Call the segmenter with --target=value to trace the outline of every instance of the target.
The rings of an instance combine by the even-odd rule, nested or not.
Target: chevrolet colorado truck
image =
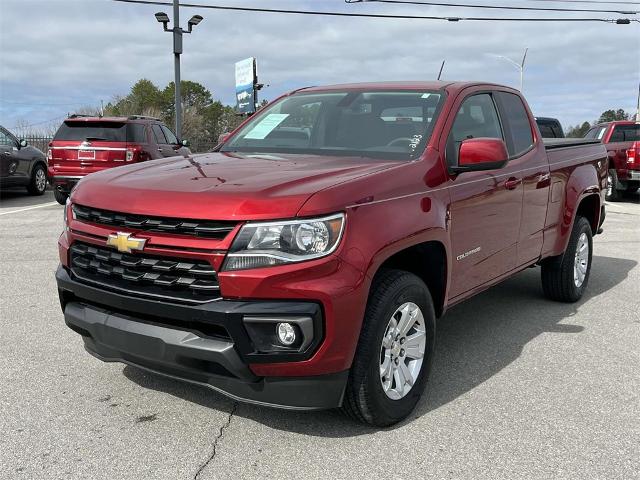
[[[615,121],[596,125],[587,132],[584,138],[601,140],[605,144],[608,155],[608,181],[606,193],[606,201],[618,201],[622,199],[623,193],[635,193],[640,187],[640,159],[635,153],[634,142],[640,141],[640,122],[628,121]]]
[[[59,239],[60,266],[55,274],[66,325],[81,335],[87,352],[104,361],[122,363],[206,386],[240,401],[296,409],[341,408],[353,418],[379,427],[392,424],[408,416],[425,389],[434,351],[436,321],[448,308],[529,267],[540,265],[543,291],[553,301],[576,302],[587,288],[592,258],[592,236],[598,231],[603,212],[607,151],[598,140],[554,140],[544,145],[526,102],[517,90],[493,84],[432,82],[354,84],[300,89],[278,99],[246,121],[211,153],[156,160],[102,171],[86,177],[76,185],[65,208],[64,230]]]

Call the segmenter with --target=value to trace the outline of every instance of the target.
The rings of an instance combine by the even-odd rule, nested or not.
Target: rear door
[[[517,244],[522,206],[523,190],[519,165],[509,161],[502,169],[462,173],[452,178],[451,185],[450,228],[453,253],[450,298],[454,299],[483,285],[515,268],[517,255]],[[496,106],[495,92],[480,91],[469,94],[462,102],[458,101],[454,106],[455,115],[446,146],[446,160],[449,165],[457,165],[457,155],[462,141],[471,138],[498,138],[506,141],[505,131]]]
[[[541,254],[543,242],[543,233],[546,219],[551,179],[546,151],[540,139],[535,138],[529,114],[520,96],[506,91],[501,91],[496,93],[501,116],[504,122],[508,149],[510,157],[510,163],[513,168],[518,168],[522,171],[518,176],[522,178],[523,192],[523,202],[518,239],[517,266],[537,260]]]
[[[51,148],[53,167],[56,175],[84,175],[104,169],[122,165],[126,159],[127,133],[127,122],[96,120],[66,120],[61,126],[53,139]]]
[[[170,144],[167,138],[161,125],[159,124],[152,124],[152,132],[154,136],[155,140],[157,144],[157,149],[162,157],[171,157],[176,155],[174,148],[174,146]]]

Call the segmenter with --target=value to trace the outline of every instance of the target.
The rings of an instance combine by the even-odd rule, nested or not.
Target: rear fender
[[[593,212],[588,212],[590,223],[596,226],[594,232],[599,224],[602,203],[601,196],[601,188],[596,170],[592,164],[585,164],[577,167],[571,174],[566,185],[564,206],[561,221],[559,225],[559,233],[554,250],[554,255],[559,255],[564,253],[567,247],[577,212],[583,200],[588,197],[593,196],[597,198],[596,207]]]

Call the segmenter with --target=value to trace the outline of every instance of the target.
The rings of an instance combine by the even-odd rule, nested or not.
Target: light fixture
[[[277,324],[277,331],[278,339],[282,344],[286,346],[290,346],[294,344],[296,340],[296,332],[294,326],[287,322],[282,322]]]
[[[198,25],[203,19],[203,17],[199,15],[195,15],[191,17],[191,18],[188,22],[188,33],[191,33],[194,26]]]

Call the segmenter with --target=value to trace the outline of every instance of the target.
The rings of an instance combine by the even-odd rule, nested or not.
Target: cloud
[[[559,117],[565,126],[596,118],[606,108],[634,110],[640,76],[640,28],[638,24],[616,25],[600,23],[552,24],[497,22],[488,23],[358,19],[246,13],[182,8],[183,25],[192,13],[201,13],[206,19],[184,38],[183,78],[200,82],[226,103],[233,102],[234,62],[253,55],[258,58],[260,81],[270,85],[260,94],[268,99],[300,86],[359,81],[435,79],[442,60],[447,59],[443,79],[482,80],[518,86],[519,74],[512,65],[489,54],[520,58],[525,47],[529,46],[524,91],[536,115]],[[0,67],[0,123],[12,127],[20,118],[33,123],[64,115],[83,105],[96,105],[118,94],[126,94],[134,82],[143,76],[162,86],[173,80],[172,36],[163,32],[152,15],[160,9],[171,13],[170,7],[129,5],[105,0],[3,0],[0,40],[3,57]],[[396,5],[345,5],[341,0],[291,1],[269,1],[269,7],[303,8],[436,15],[511,15],[507,13]],[[265,4],[254,0],[232,3],[252,6]],[[218,4],[232,4],[231,0],[218,0]],[[594,16],[616,17],[612,13]]]

